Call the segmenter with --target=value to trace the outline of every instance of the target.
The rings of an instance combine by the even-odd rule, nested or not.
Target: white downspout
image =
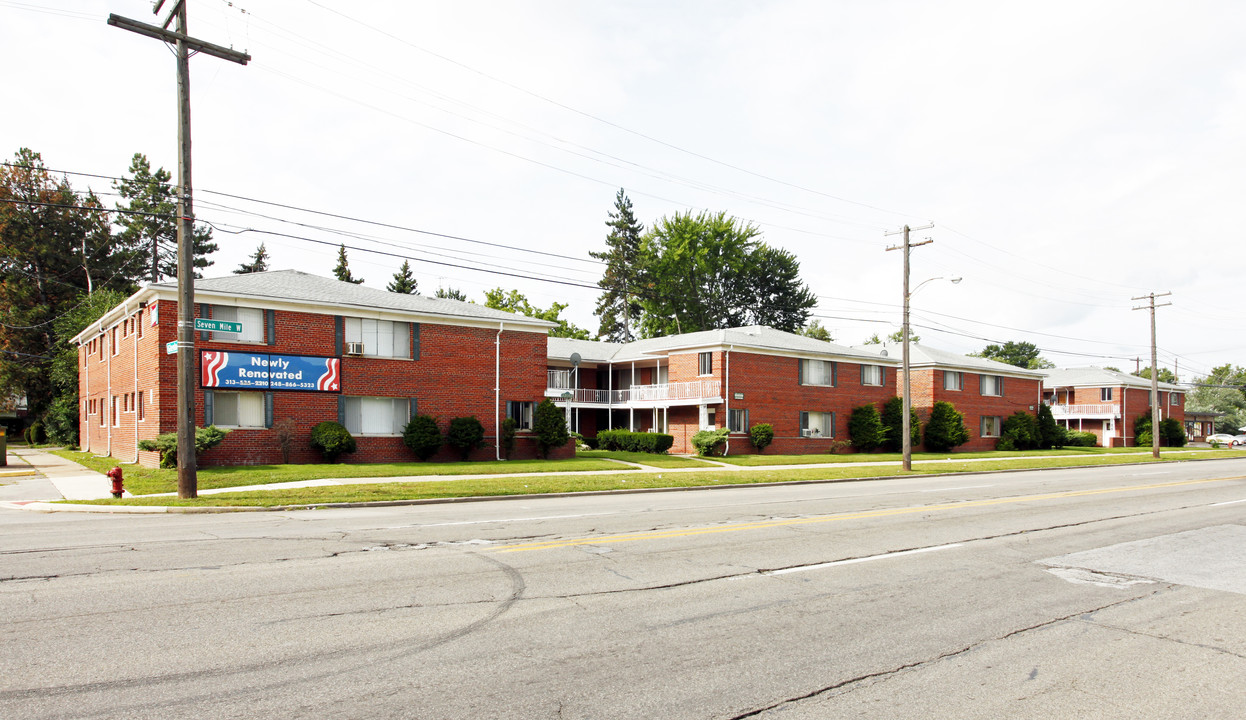
[[[495,340],[495,456],[498,461],[502,460],[500,449],[501,433],[500,424],[500,338],[504,329],[504,322],[499,322],[499,330]]]
[[[635,431],[634,414],[635,407],[631,397],[629,397],[629,431]],[[629,388],[635,388],[635,361],[630,362],[630,381]],[[634,389],[629,389],[629,393],[634,393]]]
[[[135,403],[132,409],[134,416],[134,434],[133,438],[134,446],[134,458],[133,463],[137,464],[139,461],[138,437],[139,433],[139,415],[137,410],[137,406],[139,401],[138,378],[138,346],[139,328],[141,325],[141,317],[134,317],[135,325],[134,330],[131,334],[133,339],[133,372]],[[126,309],[128,314],[128,306]]]
[[[111,358],[114,353],[114,349],[110,333],[107,352],[106,368],[107,378],[107,395],[105,399],[108,400],[108,417],[106,426],[107,438],[107,455],[111,456],[112,449],[111,440],[112,442],[111,429],[115,421],[114,417],[116,410],[114,406],[113,397],[111,391]]]
[[[729,346],[725,353],[724,364],[724,419],[728,429],[724,449],[724,456],[729,454],[730,446],[730,396],[729,373],[729,362],[730,352],[733,346]]]

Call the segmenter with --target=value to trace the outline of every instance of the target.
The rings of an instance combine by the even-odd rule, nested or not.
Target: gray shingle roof
[[[614,362],[649,359],[653,356],[687,348],[716,347],[763,350],[786,353],[830,356],[876,364],[893,365],[899,362],[898,358],[885,357],[872,350],[857,349],[763,326],[747,326],[736,328],[711,330],[639,340],[628,343],[608,343],[593,341],[572,341],[562,338],[549,338],[549,359],[565,359],[573,352],[579,352],[585,361]]]
[[[418,295],[409,295],[358,285],[294,270],[278,270],[195,280],[195,291],[238,295],[337,307],[359,307],[455,318],[495,321],[512,321],[529,325],[552,327],[553,323],[461,301]],[[150,287],[165,290],[176,289],[176,282],[155,284]]]
[[[1123,386],[1149,390],[1151,386],[1150,380],[1125,373],[1096,367],[1087,367],[1047,370],[1043,385],[1046,390],[1061,387],[1104,387]],[[1158,386],[1160,390],[1185,392],[1185,388],[1171,383],[1159,382]]]
[[[910,365],[914,367],[930,366],[945,367],[977,373],[992,374],[1036,378],[1042,377],[1046,371],[1028,369],[989,359],[965,355],[926,346],[919,343],[910,342]],[[902,346],[898,343],[887,343],[880,345],[858,346],[864,348],[882,348],[891,358],[902,362]]]

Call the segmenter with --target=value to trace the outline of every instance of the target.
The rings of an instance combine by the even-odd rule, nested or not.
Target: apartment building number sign
[[[291,390],[329,392],[340,392],[340,358],[215,351],[203,351],[201,355],[201,386],[211,388],[231,388],[265,390]]]

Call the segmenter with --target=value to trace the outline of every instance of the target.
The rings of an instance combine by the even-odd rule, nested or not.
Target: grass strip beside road
[[[942,474],[1059,467],[1077,467],[1140,463],[1161,463],[1181,460],[1219,458],[1225,454],[1193,452],[1156,460],[1147,455],[1104,454],[1099,456],[1030,458],[982,462],[958,462],[917,465],[910,474],[893,465],[860,466],[839,468],[787,468],[772,470],[728,470],[666,473],[641,471],[625,475],[562,474],[530,477],[441,480],[406,483],[399,482],[215,494],[184,501],[173,497],[139,497],[121,500],[108,499],[93,501],[89,504],[199,507],[230,506],[263,507],[502,496],[638,489],[703,487],[799,481],[836,481],[904,475]]]
[[[777,465],[796,465],[830,463],[889,462],[901,462],[902,453],[844,453],[838,454],[781,455],[753,454],[709,458],[717,462],[747,467]],[[1136,454],[1149,452],[1148,448],[1129,447],[1125,448],[1080,447],[1051,450],[1017,451],[993,451],[944,453],[918,452],[911,453],[913,461],[956,459],[1055,457],[1086,455]],[[1163,448],[1168,452],[1180,450],[1175,448]],[[1191,449],[1200,451],[1211,452],[1211,450]]]
[[[406,463],[257,465],[198,468],[197,473],[199,489],[212,489],[328,478],[358,478],[546,472],[553,473],[585,473],[607,470],[628,470],[627,466],[601,459],[576,459],[550,461],[526,460],[443,463],[414,462]],[[137,496],[177,491],[177,469],[156,469],[133,465],[123,465],[126,490]],[[102,473],[118,464],[115,458],[97,458],[88,453],[52,449],[52,453]]]
[[[657,468],[712,467],[711,463],[702,462],[698,459],[671,455],[636,452],[593,450],[589,451],[577,451],[576,458],[610,459],[639,464]]]

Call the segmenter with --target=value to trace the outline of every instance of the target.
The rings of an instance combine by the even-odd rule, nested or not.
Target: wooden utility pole
[[[932,243],[931,238],[916,244],[910,243],[910,231],[933,228],[933,224],[911,229],[907,224],[901,230],[885,232],[885,236],[903,234],[903,244],[886,248],[887,251],[903,249],[903,310],[902,333],[902,465],[904,470],[908,471],[912,469],[910,360],[909,344],[910,340],[909,314],[910,310],[910,249]]]
[[[1168,296],[1172,293],[1168,292],[1157,294],[1153,292],[1148,295],[1130,298],[1134,300],[1150,300],[1148,305],[1133,308],[1133,310],[1150,309],[1151,346],[1151,413],[1152,455],[1156,459],[1160,458],[1159,447],[1160,425],[1159,410],[1156,326],[1155,308],[1170,305],[1172,303],[1163,303],[1157,306],[1154,298]]]
[[[178,244],[177,425],[178,496],[184,499],[197,497],[197,484],[195,440],[195,392],[193,234],[194,230],[190,106],[190,88],[189,57],[192,50],[244,65],[251,59],[248,54],[188,37],[186,0],[175,0],[161,27],[150,25],[112,14],[108,17],[108,24],[175,45],[177,54],[178,128],[179,161],[177,238]],[[158,0],[152,12],[158,15],[166,0]],[[177,31],[167,30],[175,19],[177,23]]]

